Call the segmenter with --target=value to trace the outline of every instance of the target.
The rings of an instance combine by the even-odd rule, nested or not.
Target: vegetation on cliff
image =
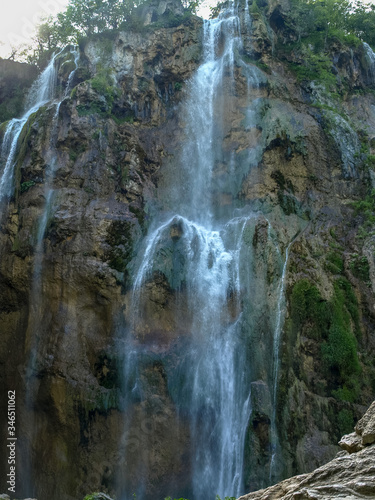
[[[61,48],[71,43],[76,44],[84,37],[90,37],[97,34],[139,27],[139,14],[142,7],[155,4],[152,0],[70,0],[66,9],[55,17],[50,16],[37,26],[33,45],[20,52],[20,56],[28,62],[40,66],[45,65],[54,50]],[[197,0],[183,0],[182,4],[187,13],[195,11],[201,2]],[[174,17],[170,11],[169,17]]]

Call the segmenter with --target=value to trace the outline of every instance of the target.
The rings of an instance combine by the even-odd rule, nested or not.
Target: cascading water
[[[278,440],[276,424],[276,412],[279,368],[279,363],[280,337],[282,329],[283,320],[285,285],[285,280],[288,262],[289,250],[292,243],[290,243],[287,248],[285,253],[285,257],[279,289],[279,295],[277,304],[276,321],[273,346],[272,389],[272,400],[271,423],[271,448],[272,455],[271,455],[269,479],[271,484],[277,480],[277,473],[276,464],[278,448],[279,445]]]
[[[188,84],[187,100],[185,104],[186,138],[182,149],[179,168],[172,171],[173,181],[163,192],[165,205],[155,217],[135,267],[132,301],[133,317],[125,370],[128,381],[132,381],[132,393],[142,398],[141,381],[137,363],[147,353],[147,345],[142,344],[142,327],[150,328],[143,316],[147,313],[148,284],[157,276],[164,276],[177,296],[176,310],[190,312],[182,322],[185,339],[177,361],[165,366],[170,394],[180,416],[190,421],[190,442],[191,496],[196,499],[231,496],[239,496],[244,490],[244,449],[251,410],[251,367],[249,363],[253,322],[248,317],[259,304],[253,282],[255,262],[253,243],[255,227],[260,216],[249,209],[224,209],[217,200],[221,192],[238,192],[243,174],[233,150],[224,155],[223,143],[229,132],[225,127],[225,117],[233,113],[232,104],[236,89],[236,71],[240,68],[247,84],[249,105],[244,113],[246,129],[252,132],[256,127],[256,107],[250,95],[260,84],[259,71],[239,57],[242,49],[240,16],[238,2],[233,2],[218,18],[204,23],[204,60]],[[274,291],[279,303],[275,322],[273,347],[277,352],[282,325],[282,301],[287,261]],[[246,164],[247,169],[254,167],[259,160],[259,145],[249,147]],[[244,30],[252,29],[247,1],[244,10]],[[215,170],[220,163],[227,163],[227,173],[218,176]],[[140,469],[143,476],[147,474],[147,459]],[[273,258],[280,264],[281,257],[274,248]],[[273,237],[269,235],[266,242],[272,247]],[[266,294],[266,287],[261,285],[259,294]],[[277,435],[274,417],[271,431]],[[136,494],[143,496],[144,490],[140,487]]]
[[[42,277],[44,251],[43,246],[43,240],[51,208],[53,197],[53,189],[52,185],[57,164],[56,143],[57,139],[59,110],[62,102],[67,96],[72,84],[74,75],[78,66],[79,56],[79,49],[74,47],[69,50],[74,59],[75,66],[69,76],[64,90],[58,101],[52,102],[55,107],[49,138],[49,145],[46,155],[46,165],[44,185],[44,208],[39,221],[34,250],[34,261],[29,303],[30,312],[27,328],[27,350],[29,358],[26,370],[25,380],[26,384],[26,395],[25,406],[30,409],[34,403],[37,381],[35,376],[36,362],[38,357],[39,337],[39,329],[44,313],[42,290],[43,286]],[[55,99],[57,91],[57,71],[56,56],[53,56],[47,68],[42,74],[32,88],[29,99],[38,100],[38,106],[35,110]],[[34,440],[32,435],[25,445],[25,453],[23,469],[23,483],[26,491],[31,495],[34,488],[31,471],[32,467],[30,443]],[[35,422],[30,426],[30,419],[34,418],[32,411],[29,417],[29,427],[34,429]],[[28,112],[25,116],[29,117],[33,112]]]
[[[55,54],[48,65],[33,85],[29,93],[26,105],[26,111],[22,117],[18,119],[12,119],[7,126],[3,140],[0,159],[2,169],[0,181],[0,200],[11,197],[13,190],[13,182],[14,166],[18,140],[24,126],[32,114],[36,112],[46,103],[53,99],[56,87],[57,78],[56,57],[60,54]]]
[[[363,44],[368,65],[369,66],[368,73],[373,83],[375,80],[375,54],[371,47],[365,42],[363,42]]]

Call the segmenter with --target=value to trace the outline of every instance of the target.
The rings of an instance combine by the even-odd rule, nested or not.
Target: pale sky
[[[54,15],[58,12],[65,9],[70,0],[1,0],[0,35],[0,57],[6,58],[10,56],[11,46],[18,46],[22,44],[30,45],[30,39],[33,33],[35,25],[39,23],[42,17],[46,17],[50,15]],[[217,3],[217,0],[205,0],[200,13],[203,17],[208,17],[209,13],[208,5]]]
[[[40,22],[41,17],[46,17],[50,15],[54,15],[65,8],[68,4],[68,0],[1,0],[0,31],[0,40],[4,45],[0,45],[0,57],[9,57],[11,46],[18,46],[22,44],[30,44],[30,39],[33,33],[35,25]]]

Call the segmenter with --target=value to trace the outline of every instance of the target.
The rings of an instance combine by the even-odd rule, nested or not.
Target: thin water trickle
[[[375,82],[375,54],[371,47],[365,42],[363,42],[363,44],[365,51],[366,58],[369,66],[369,68],[368,72],[371,78],[372,82]]]
[[[279,358],[280,344],[280,337],[282,329],[284,313],[285,291],[285,281],[290,247],[292,243],[290,243],[286,249],[284,263],[279,288],[276,316],[276,323],[273,341],[273,352],[272,375],[272,401],[271,424],[271,448],[272,455],[271,455],[269,479],[271,484],[277,479],[277,455],[279,445],[276,424],[276,410],[277,404],[278,382],[280,362]]]
[[[73,48],[70,53],[74,55],[75,68],[69,75],[68,81],[63,93],[54,105],[56,105],[49,137],[49,146],[46,153],[46,167],[44,183],[44,207],[39,221],[34,248],[33,272],[29,300],[29,317],[26,335],[26,349],[29,357],[26,369],[25,379],[27,388],[25,406],[30,409],[33,405],[38,383],[35,373],[39,352],[39,343],[40,329],[46,309],[43,299],[43,278],[44,248],[43,243],[47,224],[51,214],[54,193],[52,185],[57,165],[57,156],[56,145],[58,130],[58,117],[61,104],[68,94],[76,70],[78,66],[79,54],[78,48]],[[50,63],[34,85],[31,94],[34,100],[39,99],[37,109],[55,98],[56,94],[57,75],[56,58],[61,52],[53,57]],[[27,454],[26,461],[23,467],[23,483],[31,497],[34,488],[32,476],[31,445],[33,438],[26,445]],[[25,123],[32,112],[28,112],[22,119]],[[35,414],[31,411],[28,419],[33,419]],[[12,142],[17,143],[18,137],[14,137]],[[34,430],[34,425],[30,425],[30,421],[28,426]]]

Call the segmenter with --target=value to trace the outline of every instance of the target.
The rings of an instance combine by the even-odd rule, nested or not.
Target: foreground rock
[[[344,450],[337,455],[335,459],[310,473],[292,477],[266,489],[255,492],[242,496],[240,500],[296,499],[300,500],[309,499],[327,499],[340,498],[351,499],[375,497],[375,401],[356,426],[354,433],[344,436],[339,443]]]

